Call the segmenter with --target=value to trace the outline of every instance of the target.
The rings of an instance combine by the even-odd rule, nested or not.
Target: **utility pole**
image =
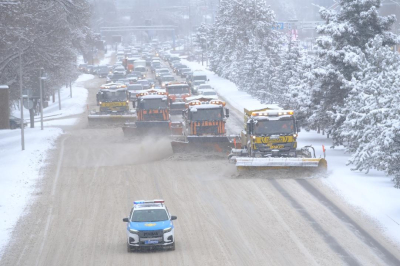
[[[25,150],[24,135],[24,125],[23,102],[23,94],[22,89],[23,91],[22,78],[22,61],[21,48],[19,48],[19,65],[20,79],[19,84],[20,82],[20,94],[21,100],[20,98],[21,104],[20,102],[21,114],[21,144],[22,150]]]
[[[72,83],[70,79],[69,83],[70,91],[70,98],[72,98]]]
[[[61,101],[60,92],[60,88],[58,88],[58,96],[59,106],[59,110],[61,110]]]
[[[41,130],[43,130],[43,87],[42,82],[43,68],[40,68],[40,75],[39,79],[40,83],[40,105],[41,121]]]

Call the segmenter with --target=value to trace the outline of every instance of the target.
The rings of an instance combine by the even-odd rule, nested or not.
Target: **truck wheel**
[[[128,243],[127,246],[127,251],[128,253],[132,253],[133,252]]]
[[[175,249],[175,241],[172,246],[170,248],[171,251],[174,251]]]

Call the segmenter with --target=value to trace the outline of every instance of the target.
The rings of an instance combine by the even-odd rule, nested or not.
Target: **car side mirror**
[[[129,222],[129,219],[127,218],[123,218],[123,222]]]
[[[207,81],[210,81],[210,79],[207,79]]]
[[[171,219],[169,220],[176,220],[177,218],[177,216],[171,216]]]
[[[226,114],[225,116],[228,118],[230,113],[229,114],[229,109],[227,109],[225,110]]]

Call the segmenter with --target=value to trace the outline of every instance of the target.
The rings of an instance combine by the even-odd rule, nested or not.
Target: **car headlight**
[[[170,227],[165,229],[162,231],[165,233],[171,232],[172,228],[173,227]]]
[[[133,229],[129,229],[130,234],[131,233],[136,234],[138,233],[138,230]]]

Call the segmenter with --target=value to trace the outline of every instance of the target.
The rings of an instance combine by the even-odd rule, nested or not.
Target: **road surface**
[[[28,212],[20,219],[2,259],[0,265],[232,265],[400,265],[399,249],[383,237],[376,225],[351,208],[323,184],[319,178],[294,180],[281,178],[275,179],[273,174],[238,174],[234,166],[229,164],[224,156],[173,155],[168,138],[147,137],[142,139],[125,139],[120,128],[88,127],[86,114],[82,114],[79,125],[65,128],[66,133],[59,140],[56,148],[49,157],[47,169],[43,169],[44,178],[40,183]],[[172,214],[179,218],[175,221],[176,251],[134,253],[126,253],[126,225],[121,219],[128,216],[133,200],[163,198]],[[88,104],[95,106],[95,94],[104,80],[96,79],[84,83],[89,91]],[[227,129],[242,128],[242,119],[236,112],[232,112]]]

